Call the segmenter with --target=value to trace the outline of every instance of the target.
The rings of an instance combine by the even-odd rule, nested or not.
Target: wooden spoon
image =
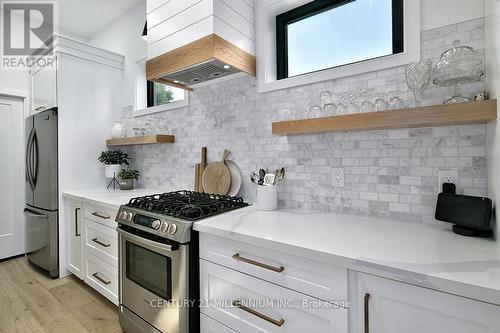
[[[231,183],[231,179],[230,172],[228,168],[225,163],[225,161],[229,154],[229,150],[225,150],[221,161],[213,162],[207,165],[205,169],[203,174],[202,179],[203,190],[208,193],[215,194],[220,194],[224,195],[228,193]]]

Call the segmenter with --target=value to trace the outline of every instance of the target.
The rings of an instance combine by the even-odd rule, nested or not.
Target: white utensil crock
[[[121,169],[121,165],[119,164],[115,164],[111,165],[105,165],[105,177],[107,178],[111,178],[118,177],[118,174]]]
[[[272,211],[277,210],[277,202],[278,204],[277,195],[277,185],[257,185],[257,193],[256,197],[257,209],[264,211]]]

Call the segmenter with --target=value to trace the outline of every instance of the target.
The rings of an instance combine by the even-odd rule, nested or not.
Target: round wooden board
[[[203,189],[206,193],[226,195],[230,189],[231,183],[231,178],[230,171],[223,161],[219,161],[217,162],[213,162],[207,165],[203,173],[202,180]]]

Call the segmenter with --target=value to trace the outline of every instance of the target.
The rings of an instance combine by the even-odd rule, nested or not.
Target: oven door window
[[[172,292],[171,281],[172,275],[171,258],[159,254],[155,252],[127,241],[126,244],[126,277],[143,288],[151,292],[165,300],[170,301],[172,296]]]

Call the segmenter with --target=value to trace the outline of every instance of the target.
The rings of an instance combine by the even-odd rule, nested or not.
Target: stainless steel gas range
[[[129,203],[120,207],[117,217],[119,238],[119,284],[120,324],[127,333],[157,332],[168,333],[199,333],[199,317],[198,300],[199,296],[198,245],[197,233],[191,230],[195,221],[211,216],[244,207],[248,205],[240,198],[185,191],[179,191],[131,199]]]

